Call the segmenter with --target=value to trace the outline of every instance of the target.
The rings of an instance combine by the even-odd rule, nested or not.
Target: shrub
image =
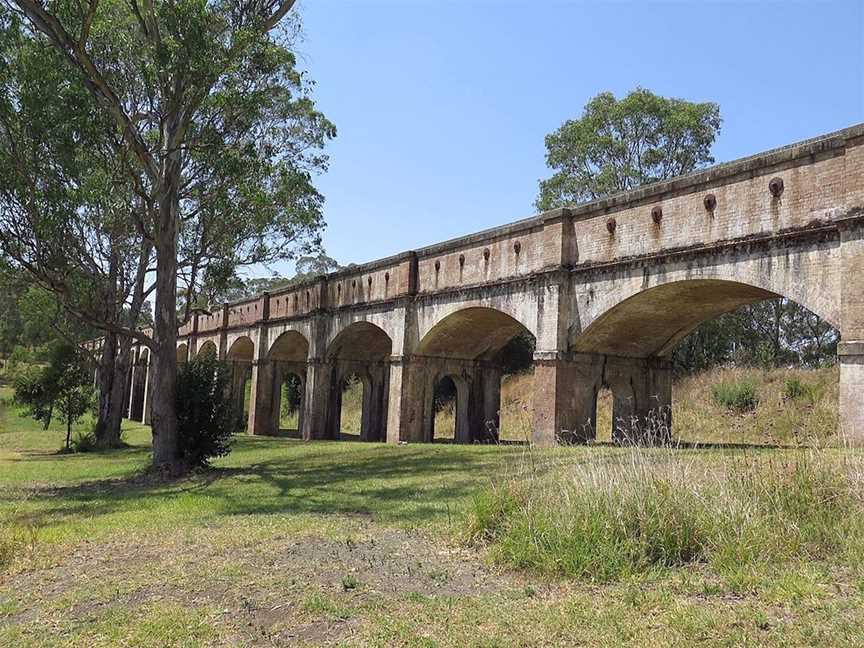
[[[86,453],[95,451],[99,449],[99,445],[96,437],[92,430],[88,432],[79,432],[71,441],[70,448],[72,452],[79,453]]]
[[[816,400],[817,396],[816,388],[812,385],[804,382],[797,378],[790,378],[785,381],[784,390],[784,400],[799,401],[804,400],[812,404]]]
[[[211,458],[225,456],[230,452],[231,437],[238,428],[238,420],[230,399],[227,395],[230,389],[230,370],[224,362],[206,356],[196,358],[183,364],[178,374],[176,392],[179,443],[181,456],[189,467],[207,466]]]
[[[717,384],[712,387],[712,396],[715,402],[727,409],[739,412],[747,412],[755,410],[759,402],[756,386],[752,382],[746,381],[737,381],[733,382],[724,382]]]

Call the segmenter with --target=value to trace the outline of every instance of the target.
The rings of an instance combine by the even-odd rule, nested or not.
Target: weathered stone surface
[[[860,126],[580,206],[553,210],[518,222],[347,269],[289,288],[199,314],[181,329],[178,359],[211,352],[252,370],[254,404],[249,428],[252,433],[272,433],[279,406],[274,387],[280,373],[265,361],[290,363],[305,387],[301,429],[305,439],[337,438],[342,379],[355,372],[365,385],[362,438],[398,442],[431,440],[433,432],[432,404],[436,382],[448,375],[457,388],[457,438],[463,442],[494,439],[500,399],[500,367],[496,366],[497,351],[513,336],[526,331],[536,338],[534,439],[541,444],[592,437],[598,389],[605,384],[613,389],[615,416],[621,436],[638,437],[646,426],[667,426],[672,385],[665,359],[677,342],[703,321],[744,304],[780,295],[793,299],[837,327],[842,334],[840,385],[841,432],[850,443],[864,444],[864,126]],[[783,192],[770,192],[769,182],[782,179]],[[139,381],[133,367],[132,396]]]

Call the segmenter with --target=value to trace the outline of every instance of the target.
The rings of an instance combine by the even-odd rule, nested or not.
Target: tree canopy
[[[542,210],[588,201],[687,173],[712,163],[711,149],[721,124],[719,105],[709,102],[695,103],[679,99],[662,97],[642,88],[638,88],[619,101],[611,92],[603,92],[588,102],[581,117],[567,121],[545,138],[547,166],[555,171],[551,177],[541,181],[535,206]]]

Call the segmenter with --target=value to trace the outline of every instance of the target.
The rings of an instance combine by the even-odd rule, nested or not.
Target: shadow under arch
[[[416,353],[420,361],[426,365],[425,378],[422,391],[423,440],[429,442],[435,440],[435,424],[436,410],[441,408],[440,396],[447,379],[453,382],[454,440],[460,443],[483,442],[498,442],[501,425],[501,383],[505,370],[505,351],[515,339],[524,338],[530,348],[528,366],[533,352],[534,336],[526,326],[507,313],[488,307],[468,307],[448,314],[432,326],[419,342]]]
[[[226,355],[226,359],[231,369],[230,397],[233,402],[236,414],[242,425],[242,429],[247,429],[249,420],[249,412],[252,405],[250,392],[252,373],[252,365],[255,355],[255,349],[253,341],[245,336],[239,336],[231,345]]]
[[[197,349],[196,357],[205,358],[209,358],[213,359],[217,358],[218,354],[218,350],[216,344],[211,340],[207,340]]]
[[[595,353],[636,358],[667,357],[682,340],[702,323],[743,306],[770,299],[791,298],[748,283],[717,279],[688,279],[666,283],[639,291],[613,304],[580,331],[574,326],[570,332],[571,350],[581,353]],[[804,307],[808,305],[795,301]]]
[[[581,367],[580,383],[573,388],[583,434],[576,433],[573,438],[594,437],[598,391],[604,388],[612,389],[612,441],[663,442],[672,439],[672,355],[677,346],[702,324],[739,308],[768,300],[786,300],[806,309],[805,305],[785,295],[743,282],[720,279],[684,279],[646,288],[622,299],[601,313],[581,332],[575,327],[570,330],[570,348],[575,362]]]
[[[366,321],[358,321],[348,325],[337,334],[328,347],[326,356],[331,368],[330,385],[327,410],[327,436],[332,439],[355,438],[365,441],[383,441],[386,437],[386,424],[389,383],[389,360],[392,349],[392,340],[386,332],[376,325]],[[362,394],[359,399],[360,414],[358,430],[342,430],[343,398],[345,391],[354,382],[348,379],[355,375],[362,388]]]
[[[304,399],[307,377],[307,367],[309,343],[305,336],[294,330],[288,330],[279,335],[272,343],[267,353],[267,359],[272,362],[272,403],[266,415],[272,420],[267,422],[266,428],[269,434],[283,433],[282,415],[292,418],[296,413],[296,423],[284,428],[291,436],[299,436],[304,426]]]

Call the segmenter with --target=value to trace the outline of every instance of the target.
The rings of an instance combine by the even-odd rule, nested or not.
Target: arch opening
[[[275,409],[278,417],[278,431],[287,433],[294,436],[298,436],[302,428],[303,406],[305,379],[295,372],[289,371],[284,373],[280,372],[278,389],[277,391],[279,399]]]
[[[196,356],[202,358],[208,358],[215,359],[218,355],[218,350],[216,344],[211,340],[207,340],[198,348]]]
[[[709,280],[685,280],[653,287],[626,298],[599,315],[582,332],[571,332],[572,348],[587,374],[586,385],[575,386],[583,423],[594,425],[588,436],[621,442],[671,440],[691,442],[756,443],[796,442],[815,422],[800,405],[794,386],[803,382],[809,409],[815,407],[814,393],[836,393],[836,377],[829,373],[805,373],[812,368],[835,364],[839,333],[831,324],[790,299],[756,286],[731,281]],[[753,400],[760,404],[743,413],[724,403],[723,391],[730,389],[762,393]],[[778,435],[777,421],[788,420],[788,430]]]
[[[454,442],[464,443],[509,441],[524,442],[529,439],[532,404],[529,394],[533,393],[533,359],[535,339],[527,327],[509,315],[492,308],[472,307],[451,313],[433,326],[419,343],[417,353],[429,367],[430,381],[424,395],[425,428],[423,437],[428,441],[442,437],[442,426],[452,425]]]
[[[363,321],[350,324],[335,337],[327,351],[327,358],[331,367],[330,400],[328,406],[327,435],[333,439],[345,439],[358,438],[364,441],[383,441],[386,437],[386,423],[389,381],[389,359],[392,347],[392,340],[381,328],[371,323]]]
[[[305,336],[295,331],[285,331],[274,340],[268,352],[268,360],[273,363],[274,399],[272,412],[273,424],[267,428],[272,432],[291,436],[300,436],[303,425],[303,402],[307,377],[307,365],[309,344]]]
[[[179,363],[177,364],[187,362],[189,349],[187,343],[183,343],[177,346],[176,355],[176,361]]]
[[[231,370],[231,396],[238,420],[243,429],[247,430],[252,397],[251,389],[252,385],[252,365],[255,350],[253,341],[244,335],[236,339],[229,348],[226,357]]]

